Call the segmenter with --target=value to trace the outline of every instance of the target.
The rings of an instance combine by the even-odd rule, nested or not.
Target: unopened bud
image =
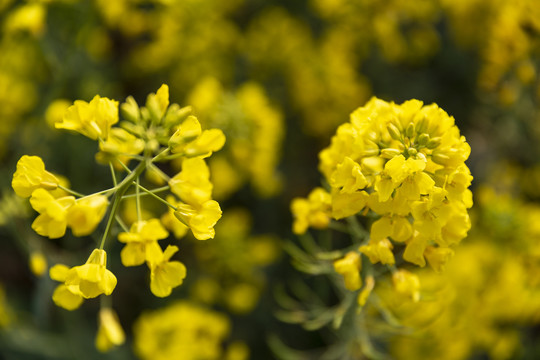
[[[400,155],[401,153],[402,152],[397,149],[391,148],[385,148],[387,149],[382,149],[380,152],[382,157],[389,159],[391,159],[396,156]]]
[[[427,133],[423,133],[419,135],[417,140],[417,144],[422,146],[426,146],[430,139],[430,137]]]
[[[441,137],[433,137],[435,138],[431,138],[426,145],[427,148],[429,149],[433,149],[439,146],[441,142]]]
[[[398,128],[394,124],[390,123],[387,128],[390,135],[394,140],[400,141],[402,136]]]
[[[445,165],[450,159],[450,157],[440,152],[434,152],[431,157],[434,162],[441,165]]]
[[[412,139],[414,137],[415,131],[415,127],[414,123],[410,122],[406,129],[406,134],[409,139]]]

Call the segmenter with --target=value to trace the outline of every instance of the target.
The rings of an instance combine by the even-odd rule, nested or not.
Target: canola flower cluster
[[[420,297],[420,284],[417,276],[405,268],[395,269],[396,264],[401,265],[401,259],[396,260],[396,254],[402,252],[402,260],[423,267],[428,263],[435,271],[441,271],[454,253],[453,249],[466,235],[471,225],[467,209],[472,206],[472,192],[468,189],[473,179],[465,162],[470,153],[470,147],[455,125],[454,119],[435,104],[425,106],[419,100],[410,100],[400,105],[373,98],[366,105],[352,112],[349,122],[340,126],[328,147],[320,152],[320,168],[329,186],[329,191],[322,188],[315,188],[307,198],[294,199],[291,206],[294,217],[293,231],[301,235],[310,227],[321,229],[329,227],[332,221],[358,215],[364,216],[370,214],[375,218],[369,229],[369,238],[363,241],[357,249],[349,251],[344,257],[333,262],[335,271],[343,276],[346,288],[355,291],[362,287],[362,258],[366,256],[372,264],[380,263],[391,268],[395,291],[417,301]],[[362,306],[373,287],[371,279],[359,295],[358,301]]]
[[[137,355],[142,359],[167,359],[176,358],[181,354],[181,359],[205,359],[244,360],[248,358],[249,352],[245,344],[241,342],[233,342],[224,350],[224,343],[229,335],[231,326],[229,319],[222,314],[188,301],[178,301],[158,310],[145,312],[139,317],[134,325],[134,348]]]
[[[189,113],[191,108],[169,103],[169,90],[167,85],[162,85],[157,92],[148,95],[145,107],[139,107],[133,98],[129,97],[120,107],[117,101],[96,96],[89,102],[78,100],[66,110],[62,118],[55,123],[56,128],[76,132],[98,142],[99,150],[95,160],[109,165],[114,187],[88,195],[83,195],[64,186],[65,182],[47,170],[40,157],[23,155],[17,164],[17,169],[13,176],[12,187],[20,197],[29,198],[30,206],[39,213],[31,227],[40,235],[53,239],[63,237],[68,227],[74,236],[81,237],[94,233],[107,214],[108,218],[99,247],[93,250],[85,264],[71,267],[61,264],[54,265],[50,270],[50,278],[60,282],[51,297],[57,305],[69,310],[77,309],[84,300],[112,293],[117,283],[116,277],[107,267],[107,254],[104,248],[116,222],[123,231],[118,234],[118,241],[125,244],[121,252],[121,262],[126,267],[146,264],[150,271],[150,290],[155,296],[165,297],[171,294],[173,288],[181,285],[186,275],[186,267],[180,262],[172,259],[179,247],[169,244],[164,250],[159,244],[160,240],[168,238],[170,230],[178,239],[190,231],[197,240],[205,240],[215,237],[214,226],[221,216],[220,206],[212,197],[212,185],[205,159],[223,147],[226,138],[220,129],[203,130],[197,118]],[[111,346],[104,338],[116,344],[124,342],[111,309],[100,316],[102,325],[98,334],[97,347],[106,350]],[[167,205],[168,211],[160,218],[142,219],[141,199],[144,195]],[[117,213],[122,201],[135,196],[138,217],[129,228]],[[151,190],[141,184],[141,176],[145,171],[166,185]],[[180,161],[182,170],[170,178],[159,166],[170,161]],[[132,170],[128,165],[132,160],[138,163]],[[157,194],[168,191],[169,195],[164,199]],[[119,109],[125,119],[120,122]]]

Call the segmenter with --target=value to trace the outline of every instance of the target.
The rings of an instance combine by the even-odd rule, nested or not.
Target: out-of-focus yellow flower
[[[414,302],[418,302],[420,298],[420,281],[418,276],[404,269],[400,269],[392,274],[392,280],[396,293],[403,295],[409,298]]]
[[[12,186],[16,194],[22,197],[26,198],[31,196],[33,191],[39,188],[50,190],[53,190],[57,188],[59,181],[53,174],[45,170],[45,166],[41,158],[37,156],[32,156],[24,155],[19,160],[17,164],[17,169],[13,176],[12,182]]]
[[[163,252],[156,241],[148,245],[148,265],[151,271],[150,280],[150,288],[153,294],[158,297],[165,297],[170,295],[173,288],[181,285],[186,275],[186,268],[180,261],[169,261],[172,256],[178,251],[178,247],[169,245]]]
[[[39,277],[43,275],[47,269],[47,260],[43,253],[39,251],[33,251],[30,255],[29,261],[30,269],[34,275],[35,275]]]
[[[348,290],[355,291],[359,289],[362,285],[362,279],[360,275],[361,265],[361,258],[359,254],[354,251],[350,251],[342,258],[334,261],[334,267],[335,271],[343,276],[345,282],[345,286]]]
[[[250,353],[249,348],[246,343],[239,341],[233,341],[227,348],[224,358],[224,360],[247,360],[249,359],[249,355]]]
[[[380,262],[383,264],[395,264],[394,256],[392,252],[393,246],[391,242],[386,238],[379,240],[375,240],[371,239],[368,245],[363,245],[358,250],[368,256],[371,262],[375,264],[375,263]]]
[[[121,242],[126,244],[121,252],[121,258],[123,266],[136,266],[150,260],[150,246],[159,240],[167,238],[169,234],[158,219],[150,219],[147,221],[144,220],[133,223],[129,232],[123,232],[118,235],[118,240]]]
[[[330,221],[331,207],[331,195],[322,188],[316,188],[309,194],[307,199],[303,198],[294,198],[291,204],[291,210],[294,217],[293,230],[295,234],[304,234],[309,226],[318,229],[323,229],[327,227]]]
[[[71,229],[75,236],[85,236],[91,234],[99,224],[103,218],[106,212],[108,204],[109,203],[107,197],[102,195],[91,195],[76,200],[74,204],[67,209],[67,224]]]
[[[43,4],[36,2],[23,5],[8,14],[8,16],[5,20],[4,29],[7,33],[18,31],[27,31],[35,36],[42,34],[45,26],[46,9]]]
[[[107,140],[110,132],[111,126],[118,122],[119,118],[118,111],[118,102],[107,98],[102,98],[97,94],[89,103],[81,100],[76,100],[73,105],[68,108],[61,122],[55,124],[55,127],[75,131],[94,140],[100,139]]]
[[[6,299],[6,295],[3,286],[0,286],[0,328],[3,328],[9,325],[13,319],[12,316],[11,312]]]
[[[101,308],[99,314],[99,326],[95,341],[96,348],[101,352],[106,352],[112,349],[113,347],[121,345],[125,342],[125,334],[115,312],[110,308]]]
[[[215,233],[214,226],[221,217],[222,213],[219,203],[213,200],[209,200],[198,206],[192,206],[188,204],[179,204],[174,214],[177,218],[190,228],[195,238],[199,240],[206,240],[214,237]]]
[[[45,115],[45,119],[47,123],[51,128],[55,128],[55,124],[62,122],[63,117],[67,109],[71,106],[71,101],[64,99],[56,99],[50,103],[46,110]]]
[[[143,359],[159,360],[172,359],[181,354],[182,359],[189,360],[205,359],[216,360],[223,358],[223,352],[222,343],[230,332],[230,323],[228,318],[222,314],[185,301],[180,301],[158,310],[143,313],[136,321],[134,325],[134,346],[136,354]]]
[[[253,309],[257,303],[259,297],[260,291],[256,286],[246,283],[240,283],[228,288],[225,296],[225,300],[229,309],[237,314],[245,314],[253,310]]]
[[[39,235],[46,236],[52,239],[64,236],[66,230],[68,209],[75,204],[75,198],[72,196],[68,196],[56,199],[46,190],[39,188],[33,192],[30,201],[32,206],[40,215],[36,218],[32,224],[32,227]]]

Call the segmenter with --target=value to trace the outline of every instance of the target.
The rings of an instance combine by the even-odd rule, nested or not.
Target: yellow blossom
[[[66,275],[65,284],[72,293],[76,293],[80,291],[81,296],[87,299],[90,298],[94,298],[102,294],[109,295],[113,292],[117,282],[117,280],[113,273],[106,268],[107,256],[106,251],[99,249],[94,249],[85,264],[71,268]]]
[[[67,310],[74,310],[78,308],[84,302],[84,298],[78,287],[69,287],[65,285],[65,281],[66,281],[69,270],[68,266],[61,264],[57,264],[50,268],[49,273],[51,279],[57,281],[62,282],[62,284],[58,285],[54,291],[52,297],[53,300],[56,305],[63,308]]]
[[[169,105],[169,88],[167,84],[162,84],[155,94],[153,92],[147,96],[146,107],[155,121],[159,122],[165,114],[166,111]]]
[[[97,94],[89,103],[81,100],[76,100],[73,105],[69,107],[64,115],[62,122],[56,123],[54,127],[75,131],[94,140],[100,139],[107,140],[112,125],[118,122],[119,118],[118,111],[118,102],[107,98],[102,98]]]
[[[182,170],[168,182],[173,193],[179,197],[182,201],[191,205],[201,204],[211,199],[211,196],[213,187],[210,178],[209,169],[203,158],[187,158],[182,161]]]
[[[343,276],[345,282],[345,286],[348,290],[355,291],[359,289],[362,285],[362,280],[360,275],[361,265],[361,258],[359,254],[354,251],[350,251],[342,258],[334,261],[334,270]]]
[[[295,198],[291,203],[291,210],[294,216],[293,231],[296,234],[304,234],[309,226],[318,229],[322,229],[327,227],[330,221],[331,209],[331,195],[322,188],[316,188],[309,194],[307,199],[303,198]]]
[[[395,262],[394,256],[392,252],[393,247],[391,242],[385,238],[380,240],[375,240],[371,239],[368,245],[364,245],[359,248],[359,251],[367,255],[372,263],[380,262],[383,264],[394,264]]]
[[[191,229],[194,236],[199,240],[205,240],[214,237],[215,233],[214,226],[221,217],[222,213],[220,206],[215,200],[208,200],[200,205],[194,206],[187,204],[179,204],[174,214],[178,219]]]
[[[125,334],[120,324],[116,313],[110,308],[101,308],[99,314],[99,326],[95,341],[96,348],[101,352],[106,352],[110,350],[115,346],[122,345],[125,341]]]
[[[33,251],[30,255],[29,263],[32,273],[38,277],[43,275],[47,269],[47,260],[43,253],[39,251]]]
[[[428,262],[431,267],[437,272],[443,271],[447,263],[454,254],[453,250],[449,248],[428,246],[425,250],[424,255]]]
[[[406,270],[400,269],[392,274],[392,280],[395,290],[398,294],[403,295],[409,298],[414,302],[418,302],[420,298],[420,281],[418,276]]]
[[[39,235],[46,236],[52,239],[64,236],[66,230],[68,209],[75,203],[75,198],[72,196],[68,196],[56,199],[47,191],[41,188],[34,191],[30,200],[32,207],[41,214],[36,218],[32,224],[32,227]]]
[[[187,157],[207,157],[219,150],[225,145],[225,136],[222,131],[218,129],[202,130],[199,122],[195,116],[188,116],[169,140],[169,146],[172,153],[181,153]]]
[[[45,166],[41,158],[37,156],[32,156],[24,155],[19,160],[17,164],[17,169],[13,176],[12,182],[12,186],[16,194],[22,197],[26,198],[31,196],[33,191],[39,188],[43,188],[49,190],[53,190],[57,188],[59,181],[53,174],[45,170]]]
[[[75,236],[85,236],[91,234],[99,224],[103,218],[106,212],[108,203],[109,203],[107,197],[102,195],[93,195],[85,197],[76,200],[74,204],[67,209],[67,223]]]
[[[173,288],[181,285],[186,275],[186,268],[180,261],[169,261],[172,256],[178,251],[178,247],[169,245],[163,252],[156,241],[149,245],[148,256],[148,265],[151,271],[150,280],[150,288],[153,294],[158,297],[165,297],[170,295]]]
[[[129,232],[123,232],[118,235],[118,240],[121,242],[126,244],[121,252],[121,258],[123,266],[135,266],[140,265],[149,260],[150,245],[157,242],[159,240],[167,238],[169,234],[158,219],[150,219],[146,221],[144,220],[133,223]]]

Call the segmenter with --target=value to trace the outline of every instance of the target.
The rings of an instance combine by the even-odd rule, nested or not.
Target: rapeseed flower
[[[67,209],[67,224],[71,229],[75,236],[83,236],[90,235],[97,227],[105,215],[109,202],[106,196],[100,195],[92,195],[75,200],[74,204]]]
[[[173,288],[181,285],[186,275],[186,268],[180,261],[170,261],[170,258],[178,251],[178,247],[169,245],[163,252],[156,242],[149,244],[147,263],[151,271],[150,278],[150,288],[153,294],[158,297],[165,297],[170,295]]]
[[[149,251],[151,246],[159,240],[167,238],[169,234],[158,219],[150,219],[148,220],[142,220],[132,224],[129,232],[123,232],[118,235],[118,240],[121,242],[126,244],[121,252],[121,258],[123,266],[135,266],[143,264],[145,261],[149,261],[150,257]]]
[[[115,312],[110,308],[102,308],[99,313],[99,326],[95,341],[95,345],[98,350],[102,352],[106,352],[112,349],[113,347],[121,345],[125,342],[125,334]]]
[[[32,228],[40,235],[48,237],[52,239],[64,236],[68,222],[68,209],[75,204],[75,198],[72,196],[67,196],[56,199],[45,189],[39,188],[33,192],[30,201],[32,206],[40,215],[36,218],[32,224]]]
[[[16,194],[24,198],[27,198],[31,196],[34,190],[41,188],[48,190],[53,190],[57,188],[59,181],[52,173],[46,171],[45,166],[41,158],[37,156],[32,156],[24,155],[19,160],[17,164],[17,169],[13,176],[12,182],[12,186]]]
[[[89,103],[81,100],[76,100],[73,105],[67,109],[61,122],[55,123],[55,127],[75,131],[94,140],[100,139],[107,140],[112,126],[117,123],[119,119],[118,108],[118,102],[107,98],[102,98],[97,94]]]

